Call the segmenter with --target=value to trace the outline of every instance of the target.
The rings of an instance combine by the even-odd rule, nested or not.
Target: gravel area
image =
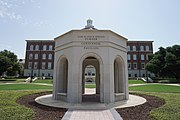
[[[53,92],[44,92],[42,93],[34,94],[26,96],[24,96],[17,100],[17,104],[18,103],[34,110],[35,114],[35,115],[33,118],[33,120],[60,120],[63,116],[67,110],[68,109],[61,108],[49,107],[41,105],[36,103],[35,100],[36,97],[48,94],[50,94]],[[164,100],[157,97],[146,95],[136,94],[138,95],[145,98],[147,101],[145,104],[133,107],[126,108],[122,108],[116,109],[119,114],[120,112],[120,114],[123,119],[124,120],[149,120],[153,119],[149,117],[149,113],[152,109],[157,108],[165,104],[165,102]]]

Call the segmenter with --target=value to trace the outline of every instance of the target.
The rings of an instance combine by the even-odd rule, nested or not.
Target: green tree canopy
[[[18,72],[20,72],[22,67],[20,65],[18,62],[17,56],[12,52],[7,50],[3,50],[5,51],[1,51],[0,54],[0,75],[2,75],[5,71],[7,74],[8,75],[14,75]]]
[[[173,45],[175,46],[165,48],[161,47],[160,47],[158,52],[155,53],[153,57],[146,65],[146,69],[151,72],[155,73],[158,77],[173,77],[177,79],[180,79],[180,45]]]

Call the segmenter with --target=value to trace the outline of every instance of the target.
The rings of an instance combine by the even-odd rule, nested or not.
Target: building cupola
[[[93,24],[92,26],[93,20],[89,19],[87,21],[87,26],[86,24],[85,29],[94,29],[94,28]]]

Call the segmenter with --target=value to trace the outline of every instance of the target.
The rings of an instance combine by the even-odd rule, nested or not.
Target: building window
[[[48,57],[49,60],[53,59],[52,58],[52,54],[49,54]]]
[[[48,69],[52,69],[52,63],[50,62],[48,62]]]
[[[49,50],[52,50],[52,45],[49,45]]]
[[[130,51],[130,46],[127,46],[127,50]]]
[[[137,63],[133,63],[133,68],[136,69],[137,69]]]
[[[44,62],[42,62],[42,69],[45,69],[46,63]]]
[[[133,51],[136,51],[136,46],[133,46]]]
[[[34,62],[34,69],[37,69],[38,67],[38,62]]]
[[[144,46],[140,46],[140,51],[144,51]]]
[[[128,77],[131,77],[131,74],[128,74]]]
[[[32,44],[30,47],[30,50],[33,50],[34,46]]]
[[[43,45],[43,50],[47,50],[47,46],[45,45]]]
[[[144,60],[144,54],[141,54],[141,60]]]
[[[131,63],[128,63],[128,69],[131,69]]]
[[[35,76],[37,76],[35,72],[34,75]]]
[[[35,48],[35,50],[39,50],[39,45],[36,45]]]
[[[146,51],[149,51],[149,46],[146,46]]]
[[[145,63],[141,63],[141,68],[144,69],[145,69]]]
[[[137,74],[134,74],[135,77],[137,77]]]
[[[38,54],[35,54],[35,58],[33,59],[38,59]]]
[[[43,54],[42,57],[42,59],[46,59],[46,54]]]
[[[28,65],[28,69],[32,69],[32,62],[29,62]]]
[[[145,74],[143,74],[143,77],[145,77]]]
[[[29,59],[32,60],[33,58],[33,54],[29,54]]]
[[[149,58],[149,54],[146,54],[146,59],[148,62]]]
[[[128,61],[129,60],[131,60],[131,55],[129,53],[127,56]]]
[[[48,77],[52,76],[50,75],[52,74],[48,73]]]
[[[133,56],[133,60],[137,60],[137,55],[135,53]]]
[[[44,73],[42,73],[42,76],[44,76]]]

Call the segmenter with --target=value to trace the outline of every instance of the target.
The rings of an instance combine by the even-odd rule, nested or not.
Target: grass
[[[37,90],[48,89],[52,89],[52,86],[39,85],[33,84],[2,84],[4,85],[0,85],[0,90]]]
[[[33,82],[34,83],[41,83],[52,84],[53,82],[53,80],[52,79],[48,79],[42,80],[43,79],[39,79]]]
[[[128,80],[128,83],[131,84],[145,84],[145,82],[141,80]]]
[[[169,94],[163,93],[151,93],[150,95],[156,96],[164,99],[166,103],[165,105],[159,108],[155,109],[154,110],[150,112],[150,116],[155,119],[158,120],[180,120],[180,94],[176,93],[167,93]]]
[[[160,84],[146,84],[148,85],[137,86],[133,86],[129,87],[129,90],[132,91],[137,91],[152,92],[163,92],[168,93],[166,92],[173,93],[180,93],[180,87],[179,86],[175,86]]]
[[[35,114],[32,109],[20,105],[16,103],[16,100],[22,96],[35,93],[41,92],[43,91],[39,89],[52,89],[52,86],[36,85],[32,83],[30,84],[12,84],[0,85],[0,120],[31,120]],[[153,109],[150,113],[150,115],[153,119],[158,120],[179,120],[180,118],[180,87],[176,86],[172,86],[161,84],[145,84],[147,85],[137,86],[133,86],[129,87],[129,90],[137,91],[141,91],[136,93],[138,93],[156,96],[161,98],[165,100],[166,104],[159,108]],[[94,88],[97,86],[94,84],[86,84],[85,87],[88,88]],[[40,80],[42,81],[37,81],[38,84],[38,82],[45,83],[43,82],[49,83],[52,81]],[[133,83],[131,84],[136,84],[137,80]]]
[[[25,82],[25,79],[21,78],[23,79],[0,79],[0,83],[11,83],[14,82],[12,83],[17,82]],[[51,84],[54,82],[52,81],[54,80],[50,79],[41,80],[43,79],[38,79],[33,82],[34,83],[44,83]]]
[[[162,106],[158,108],[156,108],[151,111],[150,112],[150,117],[154,120],[180,120],[180,94],[178,93],[166,93],[152,92],[154,93],[148,92],[134,92],[137,93],[142,94],[155,96],[161,98],[165,100],[165,104]],[[172,90],[171,92],[173,92]]]
[[[85,88],[96,88],[96,84],[85,84]]]
[[[155,120],[179,120],[180,118],[180,87],[178,86],[173,86],[161,84],[147,84],[149,85],[137,86],[129,87],[130,90],[137,91],[139,91],[135,93],[137,93],[151,95],[159,97],[165,100],[166,104],[161,107],[154,109],[150,112],[150,116]]]
[[[25,95],[36,93],[41,91],[0,91],[0,112],[1,110],[0,115],[0,120],[31,120],[33,118],[34,114],[35,114],[33,110],[24,106],[17,104],[16,101],[17,99]]]

